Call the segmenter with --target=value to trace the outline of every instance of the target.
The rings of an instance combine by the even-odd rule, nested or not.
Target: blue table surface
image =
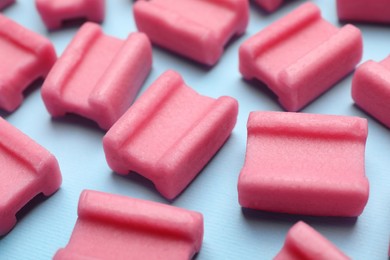
[[[140,94],[162,73],[168,69],[173,69],[181,73],[187,83],[199,93],[213,97],[228,95],[237,99],[240,105],[237,124],[229,140],[185,191],[172,202],[167,201],[156,191],[151,183],[136,175],[120,176],[112,172],[106,163],[101,141],[105,133],[92,122],[76,116],[68,116],[58,119],[52,119],[42,102],[39,85],[27,90],[24,103],[18,110],[10,114],[0,111],[1,116],[53,153],[59,161],[63,177],[63,183],[59,191],[44,201],[38,200],[20,213],[17,225],[9,234],[0,239],[0,259],[51,259],[57,250],[67,244],[77,218],[77,205],[80,193],[85,188],[165,203],[201,212],[204,216],[205,231],[203,245],[196,259],[272,259],[283,245],[286,233],[293,224],[300,220],[306,221],[353,259],[386,259],[390,232],[390,158],[390,134],[389,130],[355,106],[350,94],[352,73],[345,77],[331,89],[305,108],[301,112],[357,116],[367,118],[369,123],[369,133],[366,149],[366,174],[370,182],[370,197],[363,214],[357,218],[326,218],[275,214],[242,209],[238,203],[237,180],[245,158],[246,140],[246,123],[250,111],[283,111],[274,95],[265,88],[243,80],[238,70],[238,48],[243,41],[300,5],[304,0],[289,1],[275,13],[267,14],[251,2],[250,21],[246,34],[230,43],[217,65],[209,69],[157,47],[153,48],[153,68],[141,90]],[[36,10],[32,0],[18,0],[16,4],[1,12],[30,29],[48,37],[54,44],[59,56],[79,28],[73,27],[51,32],[47,31]],[[136,31],[132,10],[133,1],[125,0],[106,1],[106,18],[102,25],[104,32],[123,39],[131,32]],[[364,40],[364,53],[362,62],[371,59],[379,62],[390,54],[390,26],[368,24],[355,24],[362,31]],[[321,9],[324,18],[337,26],[342,26],[337,19],[335,1],[313,0]]]

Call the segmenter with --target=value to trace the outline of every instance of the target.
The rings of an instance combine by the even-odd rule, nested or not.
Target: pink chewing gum
[[[134,16],[138,29],[148,35],[152,42],[163,47],[186,57],[207,65],[213,65],[218,61],[224,50],[224,47],[234,35],[240,35],[245,32],[249,18],[249,8],[247,0],[226,0],[222,1],[208,0],[138,0],[134,5]]]
[[[114,125],[103,138],[103,143],[107,161],[112,170],[120,174],[126,174],[130,171],[134,171],[151,180],[162,195],[169,199],[176,197],[196,176],[226,141],[235,125],[238,112],[238,104],[236,100],[230,97],[222,97],[215,99],[200,95],[186,85],[180,75],[173,71],[168,71],[158,78],[146,91]]]
[[[0,10],[1,10],[15,3],[15,0],[0,0]]]
[[[56,54],[52,43],[47,39],[40,35],[25,28],[13,21],[0,14],[0,101],[0,108],[5,110],[11,112],[21,105],[23,98],[23,91],[36,80],[46,76],[56,60]]]
[[[42,96],[45,104],[51,115],[55,117],[62,116],[68,113],[74,113],[96,121],[102,129],[109,129],[120,116],[127,110],[150,71],[152,64],[152,54],[151,45],[147,37],[142,33],[132,33],[125,41],[110,36],[104,35],[99,25],[88,22],[83,25],[50,72],[42,87]]]
[[[105,0],[40,0],[35,0],[36,7],[42,19],[46,26],[50,30],[59,29],[63,24],[65,22],[70,20],[85,19],[88,21],[100,23],[104,20],[105,12]]]
[[[282,4],[285,1],[281,0],[255,0],[256,3],[261,7],[268,12],[272,12],[279,8]]]
[[[245,79],[257,79],[264,82],[278,96],[280,104],[288,111],[297,111],[301,109],[331,87],[348,73],[352,71],[361,58],[362,54],[362,38],[359,29],[351,25],[347,25],[340,29],[322,19],[319,8],[311,3],[306,3],[291,13],[250,38],[242,44],[239,50],[239,56],[240,62],[239,69]]]
[[[144,200],[89,190],[85,190],[81,194],[78,207],[78,219],[69,242],[65,249],[60,249],[53,258],[57,260],[64,259],[190,259],[200,250],[203,238],[203,217],[200,213],[163,204]]]
[[[379,23],[390,23],[390,2],[387,0],[337,0],[337,13],[340,20],[345,21],[370,22]]]
[[[380,62],[368,61],[358,67],[354,75],[352,85],[352,96],[356,104],[390,129],[390,55],[387,58]]]
[[[346,260],[350,259],[333,244],[319,233],[311,227],[304,222],[300,221],[291,228],[288,232],[285,243],[283,247],[274,260],[314,260],[312,259],[321,260]]]
[[[0,204],[0,236],[4,235],[12,229],[16,223],[16,213],[39,193],[43,193],[45,196],[49,196],[59,189],[62,179],[58,163],[54,156],[6,121],[0,117],[0,163],[1,167],[0,176],[0,193],[2,197]]]
[[[367,134],[367,120],[356,117],[322,115],[284,112],[251,112],[247,125],[248,133],[246,159],[238,181],[239,202],[242,207],[282,213],[324,216],[339,216],[354,217],[361,214],[367,202],[369,193],[369,184],[365,174],[364,157]]]

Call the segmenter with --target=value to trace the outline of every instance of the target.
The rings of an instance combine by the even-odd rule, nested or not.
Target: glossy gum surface
[[[69,242],[65,249],[60,249],[53,259],[153,259],[190,259],[200,250],[203,238],[203,217],[200,213],[154,202],[89,190],[85,190],[81,194],[78,207],[78,219]]]
[[[100,23],[104,20],[105,12],[105,0],[40,0],[35,0],[36,7],[42,18],[47,28],[51,30],[55,29],[59,29],[63,24],[66,21],[83,18],[88,21]]]
[[[353,117],[320,115],[312,114],[281,112],[251,112],[248,121],[248,132],[247,149],[245,163],[240,175],[238,184],[239,202],[242,207],[284,213],[323,216],[343,216],[354,217],[361,214],[367,202],[369,193],[369,185],[365,173],[365,146],[367,135],[367,121],[361,118]]]
[[[239,52],[240,62],[239,69],[245,79],[257,79],[264,82],[278,97],[281,104],[287,111],[297,111],[301,109],[327,90],[348,73],[353,70],[356,64],[360,61],[362,54],[362,38],[359,29],[351,25],[347,25],[339,29],[322,18],[319,8],[310,2],[301,6],[283,18],[277,21],[244,42],[241,46]]]
[[[58,163],[55,157],[42,147],[0,117],[0,192],[1,196],[0,209],[0,236],[4,235],[10,231],[16,223],[16,213],[39,193],[43,193],[45,196],[49,196],[53,193],[60,187],[62,179]]]
[[[382,123],[390,129],[390,55],[387,58],[380,62],[368,61],[358,67],[354,75],[352,83],[352,97],[357,105]]]
[[[134,12],[134,17],[139,31],[144,32],[148,35],[152,42],[186,57],[207,65],[214,65],[218,60],[222,54],[227,43],[234,35],[239,35],[243,34],[247,26],[249,18],[249,8],[247,0],[226,0],[222,1],[206,0],[156,0],[148,1],[140,0],[135,3],[133,8]]]
[[[51,115],[55,117],[62,116],[68,113],[74,113],[96,121],[102,129],[109,129],[122,114],[127,110],[150,71],[152,63],[152,52],[150,43],[147,37],[141,33],[131,33],[125,41],[105,35],[97,24],[85,23],[50,72],[42,87],[42,96],[46,106]]]
[[[346,260],[350,259],[335,246],[329,241],[319,233],[311,227],[305,223],[301,221],[296,224],[289,230],[283,247],[274,260],[314,260],[312,259],[321,260]]]
[[[238,111],[238,104],[235,99],[228,97],[222,97],[215,99],[199,95],[184,83],[180,75],[173,71],[167,71],[155,81],[106,134],[103,141],[107,162],[114,171],[120,174],[126,174],[130,171],[134,171],[151,180],[162,195],[169,199],[176,197],[195,177],[225,142],[235,125]]]
[[[387,0],[337,0],[337,13],[340,20],[345,21],[370,22],[379,23],[390,23],[390,2]]]
[[[47,74],[56,60],[56,56],[54,48],[51,42],[42,36],[25,28],[4,16],[0,14],[0,101],[0,108],[5,110],[11,112],[18,108],[21,104],[23,100],[23,91],[37,79],[46,77]]]

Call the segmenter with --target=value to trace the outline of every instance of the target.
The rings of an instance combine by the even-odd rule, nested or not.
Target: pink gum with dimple
[[[186,85],[180,75],[173,71],[168,71],[158,78],[146,91],[114,125],[103,138],[104,149],[109,167],[119,174],[126,174],[130,171],[134,171],[151,180],[162,195],[169,199],[176,197],[195,177],[226,141],[235,125],[238,112],[238,104],[236,100],[230,97],[222,97],[215,99],[200,95]]]
[[[362,54],[362,38],[359,29],[351,25],[347,25],[340,29],[321,18],[320,8],[311,3],[306,3],[291,13],[250,38],[242,44],[239,50],[240,71],[245,79],[257,79],[264,82],[278,96],[280,104],[288,111],[298,111],[308,104],[352,71],[361,58]]]
[[[105,0],[40,0],[35,0],[36,7],[41,16],[42,19],[49,30],[59,29],[65,21],[73,20],[83,18],[88,21],[100,23],[104,20],[105,12]]]
[[[247,148],[245,163],[239,177],[238,186],[239,202],[242,207],[275,212],[306,215],[355,217],[361,214],[367,202],[369,194],[369,184],[365,174],[365,165],[364,158],[367,133],[367,120],[356,117],[322,115],[286,112],[252,112],[249,117],[247,126],[248,132]]]
[[[113,37],[104,35],[99,25],[88,22],[82,26],[70,44],[56,63],[42,86],[42,96],[45,104],[51,115],[55,117],[62,116],[68,113],[74,113],[96,121],[102,129],[108,130],[116,121],[127,110],[150,71],[152,64],[152,51],[150,42],[144,33],[133,33],[124,41]]]
[[[382,23],[390,23],[390,1],[386,0],[337,0],[337,13],[340,20],[345,21],[367,22]]]
[[[10,5],[15,3],[15,0],[0,0],[0,10],[1,10],[9,6]]]
[[[165,48],[201,63],[208,65],[213,65],[218,61],[224,50],[224,47],[233,36],[243,34],[246,29],[249,18],[249,8],[247,0],[226,0],[222,1],[206,0],[153,0],[149,1],[139,0],[134,5],[134,16],[139,31],[144,32],[148,35],[152,42]]]
[[[0,203],[0,236],[4,235],[10,231],[16,223],[16,213],[39,193],[43,193],[45,196],[49,196],[59,189],[62,179],[58,163],[55,157],[45,149],[36,143],[27,136],[0,117],[0,163],[1,167],[0,176],[0,193],[2,197]]]
[[[272,12],[279,8],[282,5],[283,1],[284,0],[255,0],[255,2],[265,10],[268,12]]]
[[[368,61],[358,67],[354,75],[352,83],[352,96],[356,104],[361,108],[374,117],[390,129],[390,55],[387,58],[380,62]]]
[[[54,47],[50,41],[42,36],[25,28],[6,17],[0,14],[0,101],[0,108],[5,110],[11,112],[18,108],[23,101],[23,91],[37,79],[46,77],[49,71],[57,59]]]
[[[340,251],[337,247],[315,230],[304,222],[300,221],[291,228],[288,232],[285,242],[284,246],[274,259],[275,260],[314,260],[312,259],[321,260],[349,260],[350,258]]]
[[[203,238],[203,217],[200,213],[154,202],[116,195],[89,190],[85,190],[81,194],[78,207],[78,219],[69,242],[65,249],[60,249],[54,257],[55,260],[68,259],[167,259],[190,259],[200,250]]]

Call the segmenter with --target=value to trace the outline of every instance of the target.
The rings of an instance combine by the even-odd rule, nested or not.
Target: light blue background
[[[242,80],[238,70],[238,47],[246,39],[304,2],[291,0],[275,13],[268,15],[251,3],[250,23],[246,34],[230,44],[220,61],[215,67],[208,69],[156,47],[153,50],[153,69],[141,91],[145,90],[166,69],[174,69],[182,74],[187,83],[200,93],[214,97],[229,95],[239,100],[240,110],[237,124],[230,138],[225,145],[180,197],[171,204],[204,213],[205,229],[203,248],[196,259],[272,259],[282,247],[287,230],[296,222],[302,219],[309,223],[353,259],[386,259],[390,232],[390,168],[390,131],[363,112],[354,105],[350,95],[352,73],[302,111],[311,113],[349,115],[369,118],[369,133],[366,152],[366,173],[369,179],[371,188],[369,201],[362,215],[357,219],[301,217],[242,210],[237,201],[237,180],[245,158],[246,136],[246,122],[250,111],[263,110],[282,110],[272,94],[263,87],[259,88]],[[11,232],[0,240],[0,259],[50,259],[58,249],[67,244],[77,217],[76,209],[80,192],[84,189],[91,189],[167,203],[170,203],[157,193],[151,183],[137,176],[122,177],[113,173],[106,164],[101,142],[104,133],[95,124],[75,116],[53,120],[47,112],[41,99],[39,87],[29,90],[22,106],[12,114],[0,113],[7,120],[53,153],[59,161],[63,177],[63,183],[60,190],[50,198],[29,209]],[[57,55],[61,54],[78,28],[70,28],[48,33],[36,11],[33,0],[18,0],[17,4],[3,11],[5,15],[33,30],[48,37],[55,44]],[[103,28],[106,33],[122,38],[136,30],[132,13],[132,0],[107,1],[107,10]],[[371,59],[378,61],[390,54],[390,27],[377,25],[357,24],[364,34],[364,61]],[[335,25],[340,26],[336,16],[335,1],[315,0],[316,4],[322,9],[323,17]]]

